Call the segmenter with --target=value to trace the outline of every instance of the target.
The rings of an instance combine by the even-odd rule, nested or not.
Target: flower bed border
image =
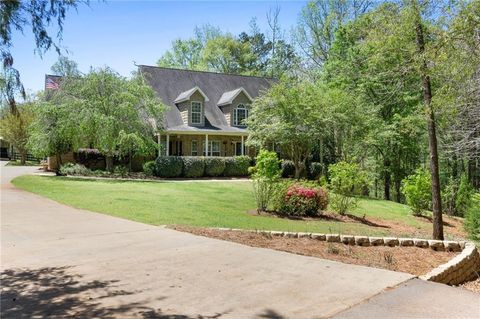
[[[467,241],[433,240],[414,238],[382,237],[362,236],[335,234],[330,234],[299,232],[290,232],[259,230],[252,230],[229,228],[212,228],[217,230],[250,232],[279,237],[298,238],[308,238],[326,242],[341,243],[348,245],[367,246],[387,246],[391,247],[400,246],[406,247],[409,246],[421,248],[430,248],[436,251],[445,251],[462,252],[446,263],[435,268],[425,275],[418,277],[421,279],[451,285],[457,285],[476,278],[480,276],[480,255],[474,243]]]

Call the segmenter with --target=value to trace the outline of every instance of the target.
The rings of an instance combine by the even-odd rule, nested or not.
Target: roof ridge
[[[156,68],[170,70],[180,71],[189,72],[206,73],[223,75],[234,76],[244,77],[251,78],[256,78],[267,79],[276,80],[276,78],[272,77],[261,76],[251,75],[236,74],[230,73],[226,73],[210,71],[197,70],[185,69],[170,67],[164,67],[149,65],[139,64],[138,67],[143,67]]]

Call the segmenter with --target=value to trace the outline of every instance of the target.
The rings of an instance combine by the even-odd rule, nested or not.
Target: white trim
[[[240,103],[232,110],[233,115],[232,124],[232,126],[244,127],[247,125],[242,123],[238,121],[238,111],[239,109],[244,110],[245,114],[244,120],[248,119],[249,114],[249,106],[248,104]],[[240,106],[243,106],[241,109]]]
[[[232,91],[226,92],[222,94],[222,96],[217,104],[217,106],[222,106],[231,104],[236,97],[242,92],[243,92],[250,101],[251,103],[253,100],[253,99],[243,87],[241,87],[233,91],[237,91],[235,94],[226,101],[221,103],[220,102],[222,99],[223,95]]]
[[[238,132],[212,131],[185,131],[167,130],[168,134],[177,135],[201,135],[205,134],[210,135],[214,135],[233,136],[248,136],[248,132]]]
[[[190,110],[189,114],[190,120],[190,124],[193,126],[200,126],[204,125],[204,121],[203,117],[204,113],[204,107],[203,102],[199,101],[191,101],[190,104]],[[194,123],[192,119],[193,119],[193,103],[199,103],[200,105],[200,122],[198,123]],[[198,113],[197,111],[196,113]]]
[[[209,100],[209,99],[205,93],[197,86],[195,86],[195,87],[191,89],[180,93],[174,101],[175,104],[181,103],[189,100],[192,95],[196,92],[198,91],[204,98],[204,99],[207,103]],[[183,94],[186,93],[186,96],[181,98],[182,94]]]

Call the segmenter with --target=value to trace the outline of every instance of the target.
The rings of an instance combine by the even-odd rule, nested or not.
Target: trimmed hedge
[[[148,162],[144,164],[144,172],[148,177],[151,173],[159,177],[171,178],[178,177],[197,178],[206,176],[210,177],[227,176],[248,176],[251,160],[248,156],[224,157],[207,157],[185,156],[162,156],[157,158],[155,162]]]
[[[251,163],[251,159],[247,156],[238,156],[236,157],[230,157],[224,158],[225,163],[225,167],[224,176],[247,176],[248,174],[248,170],[250,166]]]
[[[190,156],[185,156],[187,157],[182,157],[183,161],[183,176],[191,178],[204,176],[205,172],[205,162],[204,158],[200,157]]]
[[[156,159],[156,175],[160,177],[179,177],[182,175],[183,167],[183,161],[182,157],[176,156],[161,156]]]
[[[220,176],[224,173],[226,164],[224,159],[220,157],[206,157],[205,160],[205,174],[206,176],[215,177]]]

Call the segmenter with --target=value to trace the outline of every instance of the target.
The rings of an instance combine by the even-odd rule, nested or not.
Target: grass
[[[255,216],[247,212],[255,208],[251,183],[243,181],[214,182],[210,181],[179,181],[154,182],[140,181],[94,180],[26,175],[18,177],[11,182],[17,187],[41,195],[70,206],[155,225],[184,225],[206,227],[217,227],[295,231],[373,235],[388,235],[388,228],[372,227],[359,223],[350,223],[324,220],[302,221],[265,216]],[[431,228],[428,223],[418,222],[409,212],[406,206],[388,201],[368,199],[362,199],[354,214],[360,216],[379,217],[401,222],[419,229],[426,227]]]

